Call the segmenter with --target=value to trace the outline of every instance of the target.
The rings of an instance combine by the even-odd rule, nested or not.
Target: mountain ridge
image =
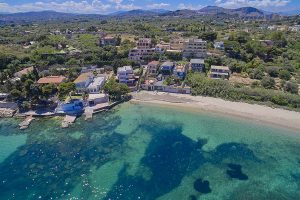
[[[59,12],[48,10],[42,11],[22,12],[18,13],[0,14],[0,20],[8,22],[23,21],[36,21],[40,20],[44,21],[51,20],[67,19],[86,18],[98,18],[121,17],[143,17],[160,16],[164,17],[180,16],[184,17],[197,16],[231,16],[243,18],[271,18],[280,14],[265,11],[258,9],[254,7],[243,7],[234,9],[230,9],[216,6],[208,6],[197,10],[184,9],[172,11],[161,9],[156,9],[148,10],[138,9],[126,11],[120,11],[108,14],[103,15],[99,14],[89,14],[71,13],[67,13]]]

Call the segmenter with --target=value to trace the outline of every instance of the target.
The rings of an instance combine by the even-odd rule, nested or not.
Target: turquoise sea
[[[21,200],[36,199],[129,200],[207,200],[293,200],[300,199],[300,134],[295,132],[255,123],[248,120],[238,119],[205,112],[195,112],[179,109],[129,103],[125,103],[108,112],[95,115],[93,121],[85,121],[80,117],[73,126],[67,129],[61,128],[61,121],[57,119],[40,119],[33,122],[29,129],[22,131],[18,130],[19,119],[0,119],[0,199],[6,200],[11,199]]]

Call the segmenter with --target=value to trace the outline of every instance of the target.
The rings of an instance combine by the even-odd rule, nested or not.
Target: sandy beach
[[[286,110],[277,108],[273,108],[261,105],[227,101],[221,99],[209,97],[194,96],[182,94],[163,93],[163,92],[156,93],[156,92],[142,91],[138,93],[132,93],[133,98],[132,98],[131,102],[135,102],[153,104],[157,104],[167,106],[175,106],[178,108],[183,108],[195,111],[207,111],[215,113],[219,113],[225,115],[247,119],[256,122],[263,123],[267,123],[278,127],[291,129],[300,133],[300,113],[293,111]]]

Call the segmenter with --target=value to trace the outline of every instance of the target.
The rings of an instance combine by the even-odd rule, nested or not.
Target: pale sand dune
[[[252,121],[267,123],[275,125],[279,127],[293,129],[300,133],[300,113],[277,108],[273,108],[261,105],[227,101],[221,99],[209,97],[194,96],[181,94],[159,93],[143,91],[141,92],[132,94],[133,96],[132,102],[145,102],[153,104],[158,104],[166,106],[175,106],[179,108],[183,108],[196,111],[207,111],[229,115],[233,116],[238,117],[246,118]]]

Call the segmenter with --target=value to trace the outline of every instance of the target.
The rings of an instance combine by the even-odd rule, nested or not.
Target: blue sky
[[[144,9],[166,9],[170,10],[183,9],[199,9],[208,5],[213,5],[231,8],[251,6],[270,11],[279,11],[300,10],[300,0],[0,0],[0,12],[22,12],[33,11],[52,10],[60,12],[81,13],[90,13],[105,14],[121,10]]]

